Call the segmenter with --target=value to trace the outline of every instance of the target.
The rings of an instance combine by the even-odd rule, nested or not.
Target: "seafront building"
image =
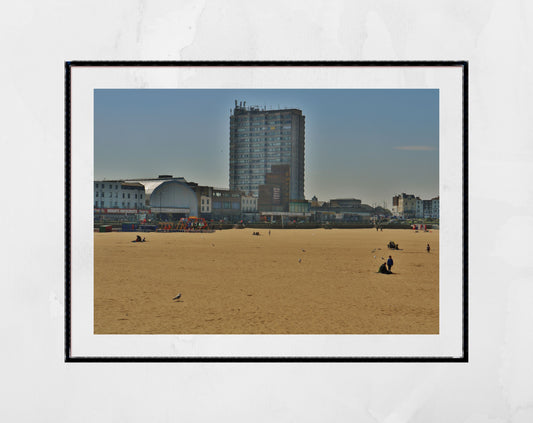
[[[290,166],[286,164],[279,165],[271,165],[271,171],[265,175],[265,184],[259,185],[258,211],[272,211],[289,212],[290,193]]]
[[[403,193],[398,195],[393,196],[393,201],[392,212],[393,216],[406,219],[417,218],[429,218],[438,219],[440,212],[440,205],[438,196],[428,200],[424,200],[412,194]]]
[[[233,191],[226,188],[218,188],[199,185],[193,182],[189,182],[182,177],[174,177],[170,175],[160,175],[156,178],[145,178],[118,180],[102,180],[94,181],[94,216],[96,221],[123,221],[144,219],[160,221],[175,221],[185,217],[202,217],[208,220],[235,222],[242,220],[242,192]],[[247,212],[253,213],[257,211],[257,198],[250,198],[245,201]]]
[[[235,106],[230,117],[230,151],[229,182],[230,190],[241,191],[259,198],[259,186],[267,184],[266,175],[271,172],[273,165],[288,165],[290,171],[289,200],[304,200],[305,117],[299,109],[291,109],[268,110],[255,107],[247,107],[245,102],[235,102]]]
[[[145,197],[145,188],[142,184],[135,182],[130,182],[122,180],[106,180],[102,181],[94,181],[94,187],[93,196],[95,210],[105,209],[109,209],[111,213],[115,212],[124,214],[129,213],[136,213],[144,211],[146,202]]]

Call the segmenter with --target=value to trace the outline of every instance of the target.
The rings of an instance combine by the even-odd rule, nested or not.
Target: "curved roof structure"
[[[147,204],[156,212],[159,210],[163,212],[176,213],[187,213],[196,216],[198,215],[198,201],[195,193],[191,187],[189,186],[184,178],[173,178],[171,179],[157,179],[130,181],[128,182],[137,182],[143,185],[145,189],[145,193]]]

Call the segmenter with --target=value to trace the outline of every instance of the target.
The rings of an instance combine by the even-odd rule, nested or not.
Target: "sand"
[[[296,229],[274,230],[259,230],[261,236],[251,235],[256,229],[234,229],[208,233],[145,233],[146,243],[132,243],[136,233],[95,233],[94,334],[435,334],[439,333],[438,231],[416,233],[409,230],[341,229]],[[377,274],[380,265],[390,255],[394,258],[393,275]],[[386,245],[391,239],[400,245],[401,251],[389,250]],[[183,294],[179,302],[172,299],[179,293]],[[425,249],[427,242],[432,246],[429,254]]]

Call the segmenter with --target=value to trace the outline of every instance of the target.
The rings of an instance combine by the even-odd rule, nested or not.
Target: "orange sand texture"
[[[234,229],[208,233],[145,233],[146,243],[131,243],[137,233],[95,233],[94,330],[95,334],[435,334],[439,333],[438,231],[416,233],[410,230],[340,229],[297,229],[271,230],[245,229]],[[387,259],[389,254],[394,258],[393,275],[377,274],[378,266]],[[399,244],[400,251],[389,250],[386,244],[392,240]],[[428,241],[431,246],[430,254],[424,250]],[[179,293],[183,294],[179,302],[172,299]],[[262,236],[252,236],[253,231],[259,231]]]

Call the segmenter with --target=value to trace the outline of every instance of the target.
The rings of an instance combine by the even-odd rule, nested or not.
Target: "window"
[[[142,195],[141,193],[139,198],[142,199]]]
[[[118,185],[115,185],[115,189],[118,189]]]
[[[112,189],[112,185],[110,183],[109,188],[110,189]]]
[[[95,196],[98,197],[99,195],[98,191],[97,193],[96,191]]]
[[[97,188],[99,188],[99,184],[98,183],[94,186]]]
[[[129,199],[130,198],[130,194],[128,192],[127,198]],[[128,204],[129,204],[129,203],[128,202]]]
[[[112,192],[109,192],[109,196],[111,199],[112,195]]]
[[[125,194],[123,192],[122,197],[123,198],[125,198]]]

